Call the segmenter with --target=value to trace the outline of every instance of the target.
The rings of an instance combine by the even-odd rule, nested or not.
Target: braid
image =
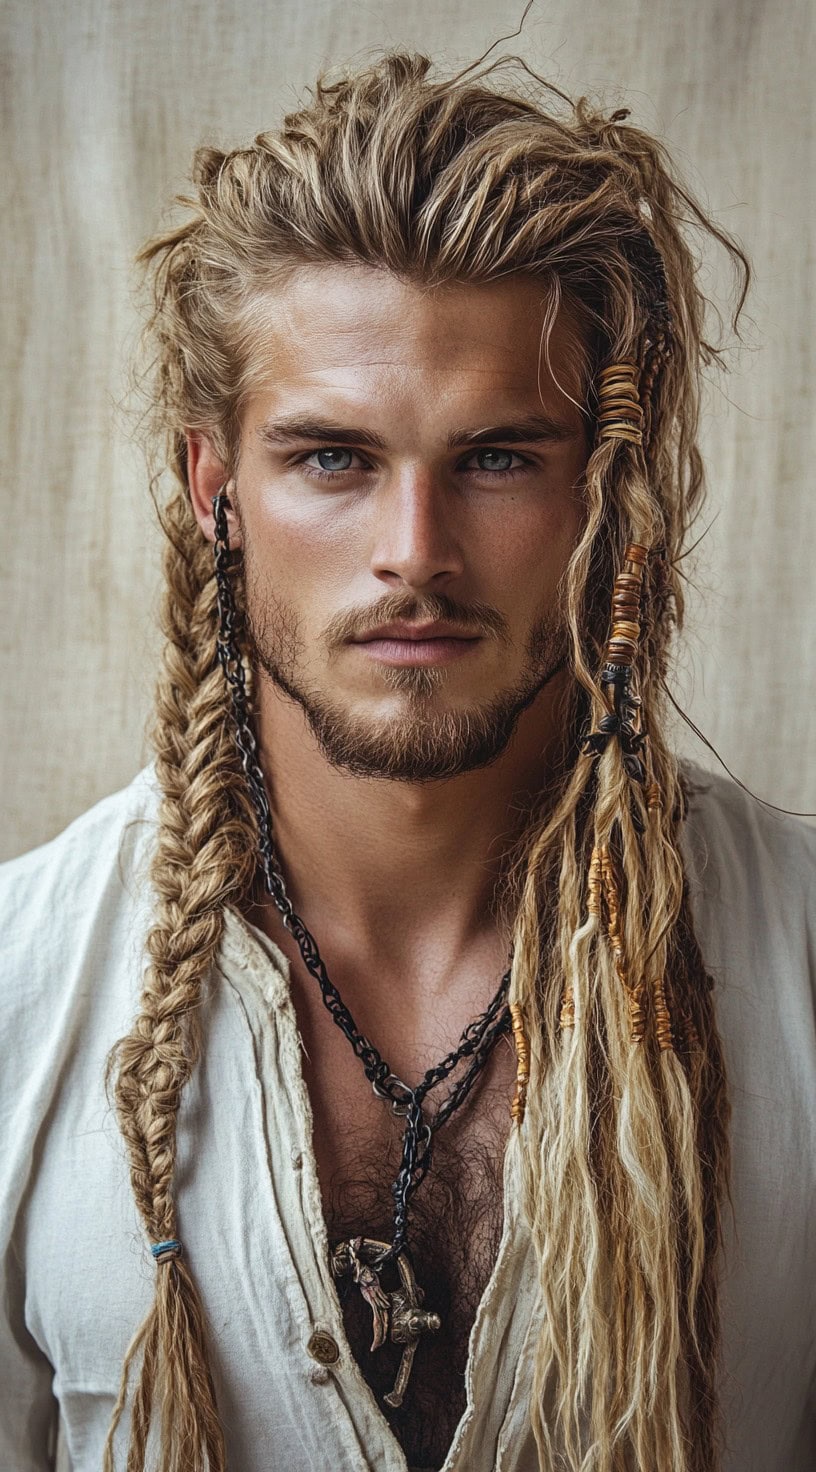
[[[661,705],[665,623],[672,613],[673,572],[661,557],[657,579],[644,575],[644,599],[659,588],[660,606],[644,619],[638,671],[651,782],[632,781],[631,761],[616,740],[579,753],[561,801],[516,868],[524,877],[516,924],[516,960],[510,997],[542,1022],[532,1033],[529,1099],[531,1147],[525,1158],[525,1199],[538,1256],[545,1313],[535,1363],[533,1425],[544,1467],[559,1461],[552,1420],[543,1412],[554,1386],[560,1390],[555,1419],[570,1465],[580,1465],[586,1416],[598,1468],[625,1467],[624,1441],[633,1448],[638,1465],[709,1472],[719,1459],[716,1378],[719,1326],[716,1291],[721,1196],[728,1177],[727,1123],[729,1116],[722,1051],[708,983],[691,924],[679,840],[684,803],[675,762],[662,739]],[[619,540],[664,546],[668,533],[648,484],[651,472],[639,445],[600,441],[587,464],[587,521],[568,573],[567,600],[576,673],[595,723],[610,709],[595,676],[602,644],[601,624],[593,625],[586,572],[601,526],[614,505]],[[542,940],[540,913],[548,901],[559,915],[560,945],[548,955]],[[638,623],[618,622],[618,658],[624,658],[621,634],[638,641]],[[637,585],[628,573],[616,585],[613,607],[620,609],[621,589]],[[657,368],[644,387],[655,391]],[[561,851],[557,876],[552,851]]]
[[[185,220],[146,244],[138,259],[151,269],[154,429],[171,438],[180,488],[166,512],[165,667],[158,694],[157,769],[164,796],[153,878],[159,901],[141,1010],[131,1034],[119,1044],[116,1099],[140,1214],[151,1239],[174,1239],[175,1117],[198,1050],[196,1010],[220,940],[223,906],[246,897],[254,868],[255,822],[230,738],[223,682],[215,660],[216,599],[208,552],[187,502],[184,435],[204,432],[227,467],[237,462],[241,405],[257,383],[258,301],[302,264],[366,264],[419,284],[492,281],[515,271],[537,279],[547,295],[542,347],[562,301],[581,326],[588,380],[603,385],[602,433],[584,471],[584,524],[562,584],[572,680],[565,717],[566,755],[508,865],[506,903],[515,931],[510,1000],[526,1023],[523,1182],[545,1312],[534,1356],[531,1414],[542,1471],[622,1472],[633,1464],[673,1472],[716,1472],[719,1212],[728,1177],[728,1099],[712,995],[691,924],[678,839],[685,805],[676,762],[668,748],[664,684],[674,632],[683,624],[680,559],[703,489],[698,438],[700,368],[719,357],[704,337],[705,306],[683,220],[725,246],[747,287],[746,257],[683,190],[662,147],[641,130],[580,103],[541,83],[551,107],[498,90],[485,79],[500,63],[434,81],[427,58],[395,54],[332,85],[321,78],[310,103],[243,149],[198,151]],[[131,1361],[143,1350],[127,1472],[141,1472],[156,1386],[163,1381],[162,1472],[224,1467],[197,1292],[183,1260],[173,1255],[158,1264],[157,1303],[128,1351],[113,1427],[122,1413]],[[621,682],[612,702],[603,666],[609,650],[637,679],[638,708]]]
[[[166,592],[162,619],[167,640],[158,691],[155,730],[156,770],[162,793],[158,844],[150,875],[158,897],[157,919],[146,941],[149,959],[139,1013],[130,1034],[118,1042],[108,1061],[108,1077],[118,1064],[115,1088],[117,1114],[128,1151],[134,1195],[146,1233],[152,1242],[176,1238],[177,1216],[173,1193],[178,1105],[199,1052],[198,1015],[203,989],[222,937],[224,905],[241,899],[254,873],[256,840],[253,816],[230,733],[223,679],[216,659],[217,599],[210,551],[193,518],[186,490],[179,489],[164,513]],[[162,1380],[163,1472],[223,1472],[225,1456],[207,1355],[204,1318],[196,1285],[183,1258],[176,1257],[156,1265],[156,1299],[129,1349],[105,1453],[105,1472],[113,1472],[112,1441],[125,1402],[130,1367],[139,1349],[143,1350],[141,1374],[133,1403],[128,1472],[142,1468],[156,1387]]]

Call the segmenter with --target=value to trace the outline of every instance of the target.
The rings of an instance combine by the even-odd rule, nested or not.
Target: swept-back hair
[[[216,658],[217,604],[210,548],[193,517],[188,490],[185,432],[206,432],[231,475],[238,466],[241,412],[256,371],[254,347],[261,300],[303,264],[366,264],[423,286],[531,275],[545,285],[544,339],[562,301],[581,323],[587,358],[586,413],[595,414],[597,373],[619,359],[640,363],[645,445],[598,437],[585,469],[583,526],[563,581],[572,673],[567,760],[514,855],[508,890],[515,935],[511,996],[526,1016],[531,1071],[522,1146],[524,1197],[537,1256],[542,1306],[530,1411],[542,1470],[712,1472],[718,1465],[718,1255],[728,1170],[728,1100],[711,988],[694,935],[678,842],[685,794],[665,738],[665,679],[672,638],[684,614],[679,562],[703,489],[697,433],[701,368],[718,356],[707,338],[689,225],[726,247],[747,285],[746,259],[680,184],[661,144],[625,118],[567,98],[510,57],[438,80],[427,57],[397,52],[339,80],[318,79],[310,103],[245,148],[197,150],[183,222],[147,243],[140,254],[152,287],[153,408],[175,481],[160,513],[167,537],[163,623],[166,645],[156,704],[156,765],[163,796],[152,876],[158,905],[138,1017],[108,1059],[138,1207],[151,1243],[175,1238],[178,1228],[173,1182],[179,1098],[203,1044],[196,1018],[221,940],[225,907],[246,905],[257,868],[256,825],[230,732],[228,698]],[[191,1265],[181,1256],[157,1266],[155,1303],[129,1348],[105,1458],[111,1472],[113,1435],[140,1359],[131,1409],[128,1472],[141,1472],[154,1407],[161,1406],[162,1472],[223,1472],[225,1452],[208,1360],[206,1327]],[[632,781],[617,739],[593,755],[580,740],[610,710],[601,678],[613,585],[630,542],[649,547],[637,668],[648,782]]]

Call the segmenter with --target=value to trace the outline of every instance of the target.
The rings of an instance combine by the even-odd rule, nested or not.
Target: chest
[[[441,1468],[466,1403],[465,1377],[471,1328],[497,1256],[503,1223],[502,1166],[508,1129],[514,1066],[509,1047],[502,1038],[466,1104],[435,1134],[432,1161],[428,1174],[410,1199],[408,1258],[422,1296],[422,1308],[439,1316],[439,1330],[423,1333],[418,1341],[401,1405],[393,1407],[384,1399],[394,1388],[402,1364],[403,1345],[390,1339],[373,1349],[374,1315],[371,1304],[350,1272],[336,1279],[345,1329],[353,1355],[412,1468]],[[314,1143],[330,1247],[360,1236],[390,1243],[394,1234],[392,1187],[400,1167],[404,1122],[370,1092],[353,1088],[350,1078],[346,1089],[338,1088],[333,1108],[314,1085]],[[395,1264],[381,1274],[381,1285],[386,1295],[403,1286]]]
[[[516,1071],[515,1049],[508,1034],[497,1039],[464,1103],[434,1134],[430,1168],[409,1202],[407,1258],[422,1296],[422,1309],[439,1317],[439,1328],[419,1337],[400,1405],[388,1404],[403,1362],[404,1345],[387,1332],[384,1342],[373,1348],[375,1320],[371,1299],[349,1271],[335,1278],[347,1342],[361,1372],[412,1469],[441,1468],[466,1405],[465,1375],[471,1331],[496,1260],[503,1227],[503,1169]],[[312,978],[305,974],[285,937],[291,969],[291,991],[302,1049],[301,1064],[312,1112],[312,1140],[330,1249],[357,1237],[391,1244],[395,1232],[393,1186],[400,1170],[405,1120],[393,1114],[390,1102],[375,1095],[347,1037],[328,1014]],[[375,1005],[353,1004],[358,1030],[367,1031],[396,1075],[413,1085],[456,1044],[463,1020],[481,1011],[492,997],[502,953],[453,980],[437,998],[426,995],[415,1002],[396,985],[384,984]],[[431,1091],[424,1105],[425,1118],[430,1122],[468,1068],[467,1058]],[[405,1288],[394,1262],[384,1269],[379,1285],[390,1313],[389,1331],[394,1327],[392,1292]],[[355,979],[334,962],[329,969],[343,997],[353,998]]]

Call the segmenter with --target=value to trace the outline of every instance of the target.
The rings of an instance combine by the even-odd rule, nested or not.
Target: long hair
[[[253,381],[253,322],[260,298],[303,264],[363,263],[423,285],[491,281],[514,272],[537,278],[550,292],[544,335],[562,301],[578,315],[587,347],[586,413],[597,410],[593,387],[605,363],[640,360],[646,448],[599,437],[585,468],[583,526],[564,579],[572,674],[567,759],[513,856],[508,885],[515,941],[510,995],[525,1016],[531,1054],[527,1117],[521,1137],[524,1199],[537,1258],[542,1307],[530,1411],[542,1468],[586,1472],[712,1472],[720,1464],[718,1258],[728,1173],[728,1097],[711,989],[694,935],[678,841],[685,805],[677,765],[666,743],[664,681],[684,602],[678,563],[703,491],[697,436],[701,368],[718,357],[707,337],[689,224],[726,247],[747,286],[746,258],[682,187],[661,144],[621,115],[571,101],[512,57],[435,80],[427,57],[396,52],[341,80],[319,79],[309,103],[245,148],[197,150],[184,221],[148,242],[139,255],[151,284],[152,404],[176,483],[161,513],[167,540],[163,624],[167,640],[156,711],[157,770],[163,796],[152,877],[159,901],[139,1015],[108,1059],[139,1212],[152,1242],[177,1234],[173,1179],[178,1101],[202,1045],[195,1018],[221,939],[225,906],[247,903],[258,861],[256,826],[230,735],[228,698],[216,659],[217,607],[210,549],[194,519],[187,489],[185,431],[206,431],[232,475],[238,465],[240,413]],[[191,1266],[177,1257],[157,1266],[156,1302],[130,1345],[106,1451],[106,1472],[113,1468],[113,1436],[140,1360],[132,1403],[128,1472],[141,1472],[154,1406],[161,1402],[162,1472],[222,1472],[226,1456],[208,1361],[204,1318]],[[637,677],[649,781],[633,782],[617,740],[595,755],[580,740],[609,711],[601,678],[614,582],[632,541],[648,547]],[[496,72],[510,65],[521,73],[499,88]]]

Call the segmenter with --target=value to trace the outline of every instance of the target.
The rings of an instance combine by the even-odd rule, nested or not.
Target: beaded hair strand
[[[211,553],[188,507],[185,435],[207,434],[240,492],[241,413],[257,372],[257,303],[302,265],[353,263],[390,271],[423,288],[533,274],[549,302],[574,312],[586,350],[587,412],[603,416],[584,475],[585,523],[563,582],[573,688],[564,724],[567,755],[510,863],[505,904],[515,930],[510,1002],[517,1009],[518,1131],[525,1207],[536,1257],[542,1314],[533,1356],[532,1420],[541,1472],[616,1472],[630,1464],[673,1472],[716,1472],[719,1215],[728,1169],[728,1099],[713,997],[697,946],[678,842],[685,804],[680,773],[666,743],[662,681],[683,606],[678,560],[703,487],[696,438],[700,366],[717,356],[705,339],[694,257],[677,221],[689,218],[744,265],[744,257],[683,190],[662,147],[641,130],[564,96],[512,58],[436,80],[427,58],[396,51],[356,73],[318,81],[310,102],[241,149],[200,148],[182,220],[146,245],[139,257],[150,275],[153,427],[167,441],[176,482],[166,514],[166,656],[157,702],[157,774],[163,794],[153,873],[157,910],[139,1014],[114,1054],[117,1108],[148,1251],[156,1245],[156,1305],[128,1352],[114,1423],[128,1406],[129,1373],[142,1357],[131,1411],[127,1472],[146,1472],[147,1433],[158,1418],[162,1472],[214,1472],[225,1458],[195,1262],[165,1246],[184,1240],[184,1194],[175,1200],[175,1129],[180,1097],[201,1045],[193,1020],[212,980],[226,904],[243,905],[255,866],[257,834],[229,731],[228,706],[216,654],[217,629]],[[498,90],[496,70],[515,65],[522,84]],[[112,1427],[105,1472],[113,1470]]]
[[[614,800],[596,804],[586,885],[586,920],[577,926],[565,954],[558,1024],[565,1043],[559,1060],[549,1056],[561,1108],[575,1113],[572,1155],[563,1150],[562,1124],[544,1111],[542,1122],[552,1200],[569,1194],[567,1180],[575,1179],[573,1221],[597,1190],[591,1156],[576,1143],[586,1140],[597,1105],[585,1090],[594,1041],[585,1029],[605,1018],[606,1052],[616,1025],[628,1040],[616,1060],[621,1092],[615,1127],[621,1169],[619,1189],[623,1201],[649,1177],[655,1197],[674,1197],[673,1218],[684,1226],[682,1243],[650,1234],[656,1247],[645,1257],[641,1247],[642,1284],[629,1273],[617,1283],[621,1296],[628,1294],[638,1320],[644,1323],[649,1299],[663,1292],[681,1264],[676,1307],[651,1351],[653,1395],[658,1358],[682,1354],[688,1370],[687,1402],[684,1406],[677,1386],[669,1386],[669,1413],[655,1442],[637,1430],[638,1465],[713,1467],[717,1459],[712,1323],[702,1306],[713,1281],[712,1261],[718,1244],[711,1232],[710,1184],[701,1165],[699,1120],[700,1078],[687,1053],[700,1043],[690,1018],[690,998],[677,1000],[687,1051],[681,1064],[674,1044],[678,1029],[669,1009],[667,938],[688,904],[676,850],[668,874],[655,874],[654,859],[666,843],[660,830],[661,786],[654,773],[645,794],[647,750],[640,695],[634,692],[650,541],[648,517],[631,523],[631,534],[645,539],[628,541],[612,588],[610,625],[598,679],[601,713],[596,729],[582,738],[582,751],[608,774],[616,748],[622,777]],[[650,467],[645,429],[656,422],[651,403],[641,404],[636,361],[617,358],[597,373],[597,450],[617,441],[632,464],[634,489],[648,491]],[[579,1366],[549,1326],[559,1318],[558,1300],[546,1294],[547,1269],[564,1274],[565,1242],[553,1236],[551,1219],[542,1219],[542,1280],[548,1312],[538,1366],[536,1408],[548,1384],[541,1370],[555,1361],[575,1410],[561,1423],[570,1467],[580,1463],[582,1405],[593,1419],[594,1384],[588,1354]],[[649,387],[653,391],[667,362],[670,337],[664,306],[655,349],[649,341]],[[595,1234],[575,1250],[573,1231],[570,1242],[577,1283],[601,1247]],[[596,1338],[593,1369],[612,1367],[628,1336],[622,1335],[615,1346]],[[549,1426],[534,1410],[534,1427],[548,1467],[557,1453]],[[625,913],[639,917],[645,907],[646,931],[626,954]],[[722,1082],[722,1061],[713,1027],[703,1071]],[[657,1078],[644,1051],[650,1026],[659,1059],[660,1096],[649,1102]],[[614,1448],[600,1424],[602,1466],[614,1464]],[[618,1402],[622,1422],[637,1420],[635,1396]],[[560,887],[562,907],[572,863],[565,848]],[[697,1450],[690,1455],[685,1444],[696,1415],[699,1423]],[[717,1135],[720,1169],[728,1170],[724,1127]],[[585,989],[593,953],[599,975],[594,989]],[[531,1186],[528,1199],[535,1230],[540,1212]],[[717,1113],[727,1123],[729,1106],[720,1098]],[[569,827],[570,846],[576,842],[575,828]],[[600,981],[608,966],[610,986]],[[663,1135],[676,1149],[662,1147]]]

